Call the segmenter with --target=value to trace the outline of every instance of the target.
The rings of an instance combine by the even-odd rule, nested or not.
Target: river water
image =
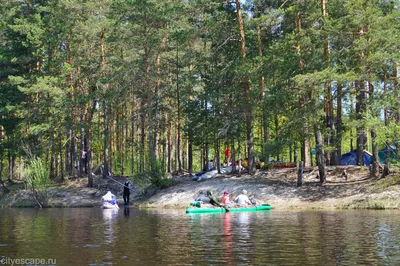
[[[122,209],[118,211],[93,208],[70,209],[0,209],[0,265],[14,262],[33,263],[38,262],[49,265],[400,265],[400,211],[327,211],[293,210],[287,211],[273,210],[261,212],[214,214],[185,214],[185,210],[140,210],[133,208]]]

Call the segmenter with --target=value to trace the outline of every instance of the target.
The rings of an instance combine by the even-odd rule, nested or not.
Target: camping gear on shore
[[[202,172],[195,174],[192,178],[193,181],[200,181],[204,180],[209,179],[217,175],[218,174],[218,170],[215,169],[207,172]],[[232,170],[232,166],[227,166],[229,167],[222,168],[220,169],[220,173],[223,174],[227,174],[231,172]]]
[[[202,207],[201,206],[203,202],[201,201],[192,201],[194,202],[190,202],[190,206],[198,207]]]
[[[229,212],[247,212],[260,211],[264,211],[272,209],[272,206],[265,204],[266,205],[262,205],[249,207],[247,207],[229,208]],[[222,207],[217,207],[219,208],[188,208],[186,211],[186,213],[224,213],[228,211],[226,209]]]
[[[357,151],[355,150],[353,151],[352,151],[342,155],[340,160],[340,164],[343,165],[357,165]],[[365,150],[363,152],[363,156],[364,166],[369,166],[372,162],[372,154]]]
[[[398,155],[396,146],[392,145],[385,145],[385,147],[378,152],[379,160],[381,163],[385,163],[386,161],[387,155],[389,152],[389,161],[396,162],[400,159],[399,155],[398,157],[397,155],[397,153]]]

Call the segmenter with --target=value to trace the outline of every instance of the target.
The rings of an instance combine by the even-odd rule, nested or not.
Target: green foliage
[[[102,158],[104,125],[102,105],[105,101],[109,106],[108,123],[110,127],[109,142],[118,147],[111,147],[110,159],[115,173],[121,173],[122,163],[133,173],[144,171],[143,185],[150,183],[158,187],[167,187],[171,180],[164,178],[168,144],[175,150],[178,128],[182,129],[181,151],[170,154],[172,163],[178,160],[176,155],[183,150],[185,138],[194,146],[194,164],[201,169],[201,150],[216,150],[214,146],[240,141],[246,147],[245,110],[254,111],[254,128],[256,149],[261,159],[286,153],[289,147],[294,147],[298,153],[301,141],[314,141],[314,125],[320,126],[324,140],[333,132],[326,130],[326,100],[330,96],[333,103],[333,113],[337,115],[338,85],[342,86],[343,112],[342,148],[346,150],[358,127],[379,129],[377,139],[380,145],[386,142],[395,143],[399,137],[398,63],[400,55],[398,47],[399,9],[394,1],[328,0],[328,17],[322,18],[320,1],[247,1],[242,7],[245,18],[246,62],[241,61],[235,5],[209,0],[182,1],[178,0],[146,0],[62,1],[48,0],[25,5],[15,1],[3,1],[1,7],[0,33],[2,44],[0,48],[0,125],[5,131],[0,146],[0,153],[14,155],[22,154],[17,143],[21,138],[34,148],[35,155],[41,156],[48,151],[57,157],[65,159],[66,148],[72,158],[72,141],[90,141],[94,160]],[[365,113],[356,115],[354,98],[361,92],[354,87],[356,81],[370,91],[369,84],[374,85],[366,101]],[[149,151],[157,140],[158,155],[162,154],[163,165],[148,166]],[[248,76],[251,88],[248,99],[244,99],[242,80]],[[329,63],[324,62],[324,43],[327,35],[329,40]],[[261,132],[267,128],[270,142],[265,145]],[[335,151],[338,143],[331,143],[324,151]],[[296,14],[300,14],[301,30],[296,28]],[[385,122],[381,117],[384,109],[390,115]],[[260,82],[261,76],[266,84],[262,93]],[[326,94],[326,86],[332,87],[331,96]],[[260,48],[256,27],[260,26]],[[75,149],[78,155],[81,149],[78,144]]]
[[[165,177],[165,170],[163,169],[163,165],[160,163],[155,162],[150,170],[140,173],[137,174],[133,177],[134,179],[135,184],[139,189],[142,193],[148,186],[152,185],[158,188],[162,189],[167,187],[171,185],[172,184],[172,180]]]
[[[47,189],[50,183],[50,174],[47,168],[42,162],[40,158],[35,158],[30,161],[28,166],[24,172],[24,178],[27,189],[31,190],[32,196],[34,200],[40,207],[47,206],[49,198]]]
[[[45,191],[50,183],[50,178],[48,170],[40,158],[33,158],[35,159],[31,160],[27,168],[25,169],[24,174],[24,179],[26,183],[26,188],[29,189],[40,191]]]
[[[150,180],[151,184],[158,188],[165,188],[172,184],[172,180],[169,179],[165,177],[165,172],[162,164],[156,162],[154,163],[153,163],[152,167],[147,173],[148,179]]]

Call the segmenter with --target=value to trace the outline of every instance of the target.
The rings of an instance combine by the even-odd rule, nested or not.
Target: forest
[[[386,147],[399,147],[400,93],[399,89],[400,55],[400,4],[398,0],[197,0],[7,0],[0,4],[0,180],[22,179],[31,162],[39,160],[48,171],[50,179],[88,176],[88,187],[93,186],[92,169],[102,164],[103,174],[164,176],[202,170],[211,158],[217,166],[224,162],[227,149],[233,162],[246,159],[249,173],[253,173],[259,163],[271,160],[296,163],[303,162],[304,166],[318,166],[320,181],[324,182],[325,165],[339,165],[341,154],[356,150],[358,165],[364,165],[363,150],[373,154],[372,173],[377,174],[380,165],[378,151]],[[387,156],[385,164],[397,164]]]

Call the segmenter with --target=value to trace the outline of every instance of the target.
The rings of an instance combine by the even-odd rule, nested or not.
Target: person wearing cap
[[[224,195],[221,200],[222,204],[226,207],[224,208],[231,208],[236,206],[235,202],[231,201],[229,195],[230,193],[228,191],[224,191]]]
[[[229,206],[227,206],[224,204],[219,203],[219,202],[214,196],[212,193],[212,191],[208,190],[207,192],[207,196],[209,199],[210,204],[216,207],[220,207],[224,208],[228,213],[230,211]]]
[[[225,204],[226,205],[230,203],[231,202],[229,197],[229,193],[228,191],[224,191],[224,195],[221,200],[222,204]]]
[[[252,204],[247,195],[247,191],[243,189],[242,194],[238,195],[235,199],[235,201],[238,205],[243,206],[247,206],[252,205]]]

